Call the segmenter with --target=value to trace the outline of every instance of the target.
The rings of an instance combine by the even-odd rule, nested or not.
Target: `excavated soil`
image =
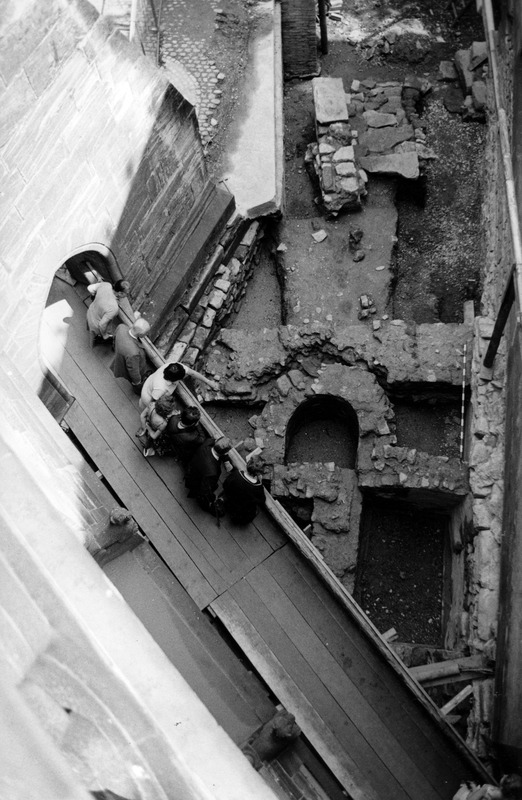
[[[392,290],[386,310],[391,316],[415,323],[462,322],[464,300],[478,301],[484,248],[481,226],[481,170],[486,128],[478,122],[463,122],[460,115],[448,113],[443,102],[446,85],[438,80],[439,61],[452,59],[456,51],[484,38],[481,20],[472,3],[459,20],[455,20],[447,0],[419,3],[396,0],[344,0],[340,22],[328,19],[329,53],[320,59],[321,76],[343,77],[346,88],[353,79],[401,80],[412,74],[429,79],[433,90],[426,96],[422,116],[426,123],[427,145],[435,151],[437,159],[427,164],[422,182],[389,182],[398,212],[397,243],[394,256]],[[384,501],[365,503],[356,589],[360,602],[380,630],[395,627],[403,641],[440,644],[444,544],[448,520]],[[326,218],[318,201],[318,189],[305,168],[304,155],[308,144],[316,140],[311,80],[292,79],[284,85],[285,220],[309,220],[313,228]],[[459,451],[460,413],[458,400],[445,405],[412,405],[404,402],[396,404],[396,432],[399,445],[418,448],[434,455],[457,456]],[[267,259],[260,264],[238,317],[230,325],[238,329],[252,331],[281,324],[281,295],[273,267]],[[405,35],[386,54],[372,45],[372,35],[385,31],[392,15],[399,22],[415,17],[424,32],[422,36]],[[317,461],[325,440],[332,439],[325,427],[317,426],[298,442],[294,457],[300,461]],[[248,434],[247,408],[240,411],[215,408],[212,413],[228,432],[240,439]],[[212,156],[213,166],[219,164],[219,140],[214,142]],[[365,35],[358,41],[352,34],[358,25]],[[333,236],[322,244],[326,258]],[[371,177],[366,213],[371,214]]]

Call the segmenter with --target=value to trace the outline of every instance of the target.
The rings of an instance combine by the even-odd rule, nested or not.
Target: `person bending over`
[[[115,377],[123,377],[130,381],[136,394],[140,394],[143,383],[149,372],[149,368],[144,348],[141,339],[147,335],[150,329],[150,324],[140,317],[133,325],[129,327],[123,323],[118,326],[116,330],[114,344],[115,357],[111,365]]]
[[[100,342],[112,341],[114,337],[112,326],[112,322],[117,316],[119,312],[119,300],[125,297],[130,288],[130,284],[126,281],[120,280],[113,285],[106,281],[90,284],[87,288],[93,299],[87,310],[87,327],[90,333],[91,347]]]
[[[153,400],[155,400],[165,393],[173,394],[178,382],[188,376],[190,376],[206,384],[215,390],[219,388],[218,384],[208,379],[190,367],[174,362],[160,367],[148,377],[143,386],[140,399],[140,408],[143,408]]]

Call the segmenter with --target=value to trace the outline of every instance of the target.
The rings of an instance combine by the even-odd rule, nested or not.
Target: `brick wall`
[[[71,253],[94,243],[110,248],[123,274],[131,280],[134,297],[146,291],[166,240],[171,242],[182,228],[208,183],[194,110],[143,55],[140,47],[131,44],[84,0],[51,0],[43,5],[36,0],[11,1],[0,31],[6,37],[0,60],[0,180],[1,184],[0,271],[2,286],[0,309],[2,343],[34,386],[39,372],[37,346],[40,317],[54,272]]]

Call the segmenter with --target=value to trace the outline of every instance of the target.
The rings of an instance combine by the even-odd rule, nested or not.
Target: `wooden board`
[[[318,635],[306,617],[306,607],[303,615],[271,575],[270,564],[256,568],[246,579],[272,614],[297,650],[350,720],[354,728],[345,744],[353,748],[356,735],[366,742],[373,752],[367,753],[361,745],[362,758],[361,768],[370,769],[383,774],[388,793],[393,792],[394,779],[404,791],[404,797],[422,797],[426,800],[435,800],[441,796],[428,785],[423,773],[410,756],[409,751],[395,737],[393,721],[387,716],[390,712],[386,705],[389,694],[378,696],[377,711],[368,700],[367,694],[374,698],[373,686],[369,686],[362,672],[355,677],[363,680],[362,685],[347,674]],[[310,604],[307,597],[302,598],[301,608]],[[325,632],[329,638],[329,627]]]
[[[76,402],[68,412],[67,419],[79,440],[104,473],[111,476],[111,484],[121,503],[130,510],[140,528],[155,547],[174,574],[200,608],[205,608],[218,593],[181,545],[170,527],[143,493],[133,477],[125,470],[104,439],[97,431],[93,423]],[[215,581],[220,581],[216,574]]]
[[[323,720],[301,688],[292,679],[273,651],[272,647],[265,641],[236,600],[228,592],[212,602],[212,608],[242,648],[254,666],[268,684],[273,688],[281,702],[295,717],[304,734],[353,800],[379,800],[379,796],[373,791],[365,775],[360,772],[356,764]]]
[[[266,721],[275,714],[275,708],[262,688],[260,682],[249,673],[216,632],[207,616],[193,603],[183,588],[148,544],[144,544],[105,566],[104,570],[173,664],[219,723],[237,744],[243,743]]]
[[[466,761],[451,745],[442,730],[408,690],[386,661],[291,545],[287,545],[258,566],[237,584],[213,602],[211,607],[229,628],[274,693],[295,716],[313,747],[321,740],[319,753],[348,792],[356,790],[364,797],[374,796],[407,800],[450,800],[468,770]],[[339,750],[349,756],[349,763],[338,758]]]
[[[387,730],[386,738],[396,740],[402,750],[415,765],[410,771],[435,788],[440,787],[442,775],[450,788],[458,785],[462,775],[462,763],[454,755],[445,738],[419,704],[413,701],[411,695],[398,676],[391,672],[385,662],[331,596],[317,580],[317,576],[291,547],[286,547],[265,562],[265,567],[297,611],[304,617],[322,646],[335,661],[336,671],[340,668],[358,689],[374,715],[378,715]],[[326,665],[317,672],[321,675],[326,674]],[[350,714],[354,714],[355,706],[349,703]],[[423,786],[423,796],[429,796],[428,790]]]

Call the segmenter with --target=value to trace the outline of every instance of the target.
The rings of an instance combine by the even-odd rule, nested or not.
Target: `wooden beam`
[[[490,369],[493,365],[493,362],[499,347],[501,339],[515,298],[514,271],[516,267],[512,267],[504,291],[489,344],[483,360],[483,364],[486,369]]]
[[[229,594],[225,593],[210,604],[212,609],[245,653],[255,668],[270,687],[274,690],[282,704],[295,716],[297,723],[317,752],[353,800],[377,800],[376,794],[360,769],[334,735],[264,641],[237,603]]]
[[[321,50],[323,55],[326,55],[328,52],[328,38],[326,12],[326,4],[325,0],[318,0],[318,11],[320,30]]]
[[[493,670],[487,666],[482,655],[476,655],[457,659],[432,663],[410,668],[410,674],[420,683],[425,686],[431,686],[454,682],[458,681],[467,680],[471,677],[488,677],[493,674]]]
[[[473,688],[472,684],[468,684],[440,709],[441,714],[447,716],[455,708],[473,693]]]

